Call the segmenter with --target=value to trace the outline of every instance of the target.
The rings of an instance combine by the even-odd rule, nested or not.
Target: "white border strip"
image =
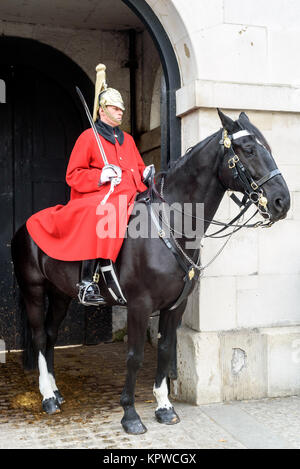
[[[0,79],[0,103],[1,103],[5,104],[6,102],[6,88],[5,81],[2,79]]]

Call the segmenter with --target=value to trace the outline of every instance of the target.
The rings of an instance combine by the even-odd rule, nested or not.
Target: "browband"
[[[252,135],[251,133],[246,130],[243,130],[239,131],[231,135],[233,140],[235,140],[244,136],[248,136]]]

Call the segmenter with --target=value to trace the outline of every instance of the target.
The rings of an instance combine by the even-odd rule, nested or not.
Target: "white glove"
[[[155,169],[153,164],[150,165],[146,167],[145,168],[143,172],[143,182],[145,182],[148,178],[150,175],[151,174],[155,174]]]
[[[100,183],[103,184],[110,181],[114,178],[120,178],[120,182],[121,180],[121,172],[122,174],[121,168],[115,165],[107,165],[103,167],[100,178]]]

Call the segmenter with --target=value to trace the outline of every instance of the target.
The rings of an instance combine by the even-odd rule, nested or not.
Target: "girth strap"
[[[168,308],[168,310],[175,310],[188,296],[191,292],[195,284],[199,277],[199,271],[194,269],[194,267],[189,264],[188,266],[177,249],[172,243],[170,239],[166,237],[165,233],[161,226],[160,227],[159,221],[156,217],[151,206],[151,198],[139,200],[145,203],[149,211],[152,220],[154,224],[157,229],[160,239],[164,242],[165,246],[171,251],[185,275],[183,278],[184,282],[184,286],[182,292],[173,305]]]

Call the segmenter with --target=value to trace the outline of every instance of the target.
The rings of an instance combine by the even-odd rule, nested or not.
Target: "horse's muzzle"
[[[278,197],[277,197],[269,204],[268,202],[268,209],[270,214],[270,218],[272,222],[278,221],[283,219],[286,218],[288,212],[290,208],[290,195],[288,194],[286,195]]]

